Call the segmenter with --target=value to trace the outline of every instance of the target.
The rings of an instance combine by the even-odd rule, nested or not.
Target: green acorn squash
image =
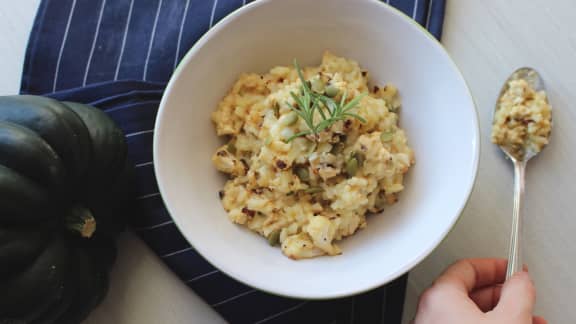
[[[83,104],[64,102],[37,96],[0,96],[0,322],[73,324],[81,322],[102,300],[108,290],[108,275],[116,256],[116,237],[124,229],[123,204],[129,195],[126,189],[130,173],[126,157],[127,149],[123,133],[107,115],[98,109]]]

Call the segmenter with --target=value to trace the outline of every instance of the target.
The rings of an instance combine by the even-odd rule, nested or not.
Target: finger
[[[506,274],[507,260],[503,259],[466,259],[459,261],[448,268],[436,281],[437,284],[445,284],[466,292],[467,294],[474,289],[497,284],[504,282]]]
[[[548,322],[543,318],[539,316],[534,316],[533,319],[532,323],[535,324],[547,324]]]
[[[528,320],[531,316],[535,302],[536,295],[535,288],[527,272],[518,272],[509,279],[506,282],[503,286],[500,300],[495,309],[515,316],[520,314],[524,315],[529,314]]]
[[[463,293],[457,290],[449,289],[445,286],[438,285],[434,285],[429,288],[421,295],[419,300],[416,314],[415,323],[444,323],[439,320],[448,316],[455,319],[462,318],[480,318],[483,314],[474,302],[469,298],[467,293]]]
[[[470,297],[482,312],[487,312],[492,310],[497,305],[501,295],[502,285],[495,285],[478,289],[470,293]]]

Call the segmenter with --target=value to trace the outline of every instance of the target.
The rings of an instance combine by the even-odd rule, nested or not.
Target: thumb
[[[503,286],[500,300],[495,309],[495,311],[504,313],[514,317],[512,318],[523,318],[525,317],[531,321],[536,295],[535,287],[527,272],[522,271],[517,273],[507,280]]]

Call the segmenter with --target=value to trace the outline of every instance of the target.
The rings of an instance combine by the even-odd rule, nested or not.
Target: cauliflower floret
[[[222,146],[222,147],[218,149],[212,158],[213,163],[219,171],[230,174],[234,176],[242,176],[246,174],[246,170],[247,168],[242,161],[232,154],[227,150],[226,146]]]
[[[341,220],[339,224],[338,233],[336,239],[354,234],[359,228],[364,228],[366,225],[365,217],[360,215],[358,212],[347,212],[342,214]]]
[[[226,135],[239,134],[253,105],[263,100],[269,92],[262,78],[258,74],[251,73],[247,74],[242,74],[231,90],[220,103],[217,110],[212,113],[212,119],[215,124],[218,135]]]
[[[299,233],[299,234],[288,236],[282,243],[281,247],[284,254],[288,257],[295,260],[315,257],[320,256],[325,254],[325,252],[319,248],[315,246],[311,239],[306,233]]]
[[[241,210],[243,209],[237,208],[236,208],[229,211],[228,216],[231,221],[238,224],[245,224],[248,220],[248,215]]]
[[[355,61],[340,57],[337,56],[329,52],[324,52],[320,69],[323,72],[331,74],[340,74],[342,78],[347,84],[347,89],[356,90],[360,93],[368,91],[366,79],[363,75],[368,73],[361,70],[359,64]]]
[[[337,160],[336,156],[332,154],[324,152],[320,153],[315,152],[311,154],[310,153],[309,162],[313,172],[318,175],[324,180],[326,180],[336,176],[341,173],[341,161]]]
[[[332,243],[333,240],[340,221],[338,218],[333,221],[329,220],[327,217],[321,216],[315,216],[310,219],[308,226],[307,224],[306,230],[315,245],[324,251],[329,255],[334,255],[341,254],[341,249]]]
[[[360,177],[353,177],[341,182],[334,186],[328,188],[325,192],[326,198],[332,201],[331,208],[335,210],[352,210],[364,208],[368,204],[367,194],[374,188],[370,188],[368,180]]]

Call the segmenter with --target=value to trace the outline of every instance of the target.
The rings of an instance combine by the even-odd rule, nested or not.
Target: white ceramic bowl
[[[280,295],[314,299],[338,297],[362,292],[389,282],[410,270],[433,250],[452,228],[467,201],[476,176],[479,151],[479,131],[473,100],[461,74],[441,45],[421,27],[399,12],[376,0],[261,0],[233,13],[215,26],[188,52],[171,79],[163,98],[155,129],[154,152],[155,169],[163,199],[180,230],[198,252],[218,268],[234,278],[251,286]],[[367,228],[340,243],[344,253],[340,256],[294,261],[283,256],[279,248],[271,248],[263,238],[231,223],[224,212],[217,194],[225,182],[225,177],[217,172],[211,163],[211,156],[220,143],[210,119],[210,114],[241,72],[264,72],[275,65],[290,65],[295,57],[304,65],[319,63],[322,53],[327,49],[336,54],[357,60],[371,75],[377,85],[392,81],[399,89],[403,102],[400,121],[415,152],[416,164],[409,173],[398,203],[379,215],[369,217]]]

